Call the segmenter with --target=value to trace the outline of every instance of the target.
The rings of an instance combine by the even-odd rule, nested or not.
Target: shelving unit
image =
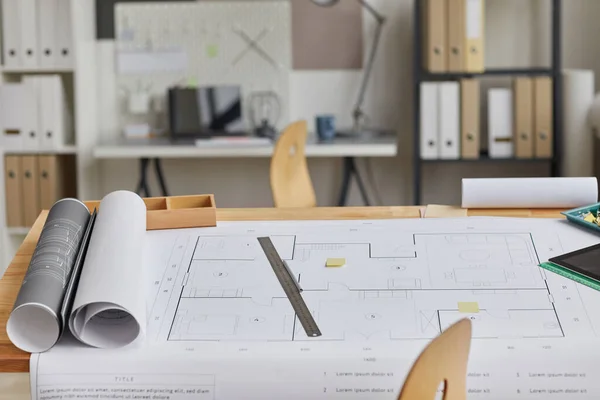
[[[487,69],[486,71],[479,73],[432,73],[425,70],[421,71],[421,77],[423,81],[431,81],[452,80],[464,78],[482,77],[491,76],[527,76],[531,77],[540,76],[552,76],[553,72],[552,69],[540,68],[536,68],[528,69],[520,68],[518,69]]]
[[[1,67],[0,72],[7,74],[21,74],[25,73],[42,74],[53,73],[57,74],[66,73],[71,73],[75,71],[71,68],[47,68],[41,67],[37,68],[15,67]]]
[[[0,149],[0,264],[0,276],[12,258],[30,227],[6,227],[6,218],[4,167],[4,156],[21,154],[44,155],[73,155],[76,159],[77,195],[80,199],[89,200],[94,199],[96,195],[94,188],[96,172],[92,152],[98,134],[97,111],[97,80],[96,61],[97,47],[95,25],[95,0],[69,0],[71,5],[71,16],[73,65],[68,68],[28,68],[0,66],[0,83],[20,81],[23,76],[37,74],[57,74],[62,76],[70,95],[73,107],[72,111],[74,126],[74,143],[51,149]]]
[[[481,73],[431,73],[423,68],[423,27],[422,16],[424,5],[422,1],[415,1],[414,12],[413,80],[414,84],[413,128],[414,146],[413,169],[413,202],[416,206],[421,204],[421,190],[422,168],[423,164],[444,163],[460,164],[493,163],[522,163],[526,164],[539,163],[546,163],[549,167],[549,176],[555,177],[559,176],[562,157],[561,151],[562,133],[562,66],[561,62],[562,52],[562,27],[561,23],[562,13],[562,0],[551,0],[552,47],[551,66],[546,68],[487,69]],[[514,158],[491,158],[482,150],[478,159],[454,159],[450,160],[442,159],[421,160],[420,135],[420,106],[421,102],[420,87],[422,82],[458,80],[463,78],[504,77],[523,77],[548,76],[552,78],[553,84],[553,158],[545,158],[520,159]]]
[[[77,154],[77,145],[65,145],[60,147],[51,149],[17,149],[5,150],[4,154],[7,155],[34,154],[32,155],[70,155]]]
[[[442,163],[499,163],[532,163],[530,164],[539,163],[550,163],[554,161],[554,158],[533,158],[521,159],[510,157],[512,158],[491,158],[485,153],[483,151],[478,159],[433,159],[421,160],[421,163],[425,164]]]

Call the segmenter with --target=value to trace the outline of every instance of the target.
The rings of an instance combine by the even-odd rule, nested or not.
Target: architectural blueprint
[[[118,350],[85,348],[67,338],[49,352],[31,356],[31,387],[33,400],[141,398],[168,400],[206,399],[211,400],[273,398],[300,399],[396,399],[411,365],[430,340],[458,319],[470,318],[474,327],[468,366],[467,387],[468,399],[600,399],[600,293],[539,268],[537,264],[557,255],[599,242],[598,236],[562,221],[479,218],[447,220],[406,220],[384,221],[225,223],[213,228],[147,232],[144,264],[149,275],[139,282],[148,282],[146,338]],[[256,239],[267,235],[298,279],[303,298],[324,335],[315,338],[307,337]],[[336,268],[326,266],[329,258],[345,258],[345,265]]]
[[[245,341],[363,341],[432,339],[453,323],[464,317],[473,320],[473,338],[561,338],[567,336],[595,336],[595,320],[585,311],[588,289],[542,270],[537,265],[553,256],[572,250],[572,235],[582,234],[575,228],[560,225],[569,232],[569,237],[563,237],[556,231],[549,231],[536,221],[514,220],[489,223],[490,219],[466,219],[453,221],[425,221],[329,223],[277,223],[251,228],[245,225],[172,233],[169,266],[156,267],[164,273],[156,280],[148,334],[158,342]],[[296,276],[303,291],[302,295],[323,335],[314,339],[306,336],[256,239],[259,235],[269,235],[278,251]],[[325,267],[328,258],[344,258],[347,264],[338,268]]]

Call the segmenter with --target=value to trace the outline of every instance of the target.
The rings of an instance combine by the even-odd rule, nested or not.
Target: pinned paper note
[[[208,44],[206,48],[206,53],[209,58],[215,58],[217,57],[219,53],[219,49],[218,45],[214,44]]]
[[[121,51],[117,53],[117,69],[120,74],[136,74],[159,73],[169,73],[185,72],[188,68],[188,57],[186,52],[182,49],[176,49],[174,50],[165,50],[149,51],[145,50],[139,51]]]
[[[480,310],[477,302],[458,302],[458,308],[460,313],[479,313]]]
[[[198,83],[197,79],[193,77],[189,77],[187,81],[187,84],[188,88],[194,88],[198,87]]]
[[[341,267],[345,265],[347,263],[346,262],[345,258],[328,258],[326,262],[326,267]]]

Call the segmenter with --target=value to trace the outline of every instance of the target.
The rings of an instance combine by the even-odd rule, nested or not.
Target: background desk
[[[123,139],[98,145],[93,149],[93,156],[97,159],[140,159],[140,175],[136,191],[147,197],[151,197],[147,182],[147,170],[149,165],[152,160],[163,196],[169,195],[166,182],[161,163],[161,159],[204,158],[270,158],[273,152],[273,145],[237,145],[233,144],[196,146],[193,140],[172,142],[167,138],[155,139]],[[365,205],[370,205],[363,182],[355,163],[355,158],[380,157],[394,157],[397,153],[397,138],[391,134],[383,136],[368,136],[357,138],[337,138],[329,143],[319,143],[315,137],[310,137],[306,145],[306,158],[343,158],[344,162],[343,175],[339,198],[338,206],[346,206],[349,190],[350,180],[353,174],[356,179]]]
[[[13,305],[47,215],[47,211],[43,211],[24,241],[0,282],[0,400],[26,400],[30,398],[29,379],[29,354],[16,349],[9,340],[6,334],[6,322]],[[334,220],[420,218],[419,207],[373,207],[367,208],[357,207],[335,208],[291,209],[217,209],[217,220],[222,221],[288,220]],[[499,216],[529,218],[562,218],[559,210],[469,210],[468,215],[473,216]]]

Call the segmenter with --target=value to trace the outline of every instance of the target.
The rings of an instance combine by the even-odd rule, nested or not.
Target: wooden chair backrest
[[[450,327],[428,345],[417,359],[407,377],[397,400],[433,400],[441,383],[445,383],[444,400],[466,400],[466,388],[467,368],[471,339],[471,320],[463,319]]]
[[[307,138],[307,125],[306,121],[302,121],[293,123],[287,127],[279,138],[276,143],[271,161],[270,172],[270,181],[275,207],[282,208],[295,208],[316,207],[316,198],[313,186],[307,166],[305,151],[305,146]]]

